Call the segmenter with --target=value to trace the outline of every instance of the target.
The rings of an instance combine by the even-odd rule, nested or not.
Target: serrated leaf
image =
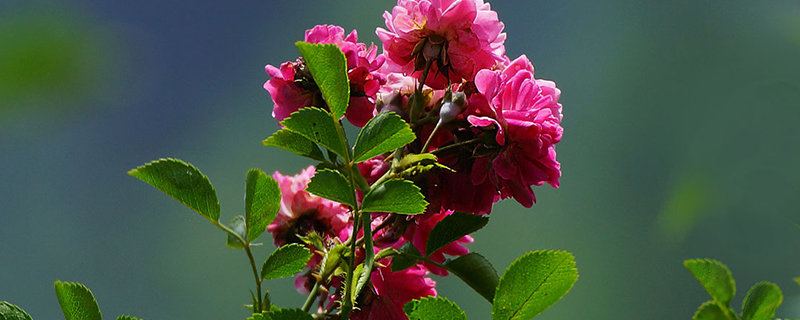
[[[321,161],[325,161],[325,158],[322,152],[313,141],[288,129],[281,129],[268,138],[262,141],[263,146],[272,146],[280,148],[302,156]]]
[[[337,127],[338,125],[331,114],[324,110],[312,107],[305,107],[291,114],[289,118],[285,118],[281,123],[285,128],[302,136],[324,147],[345,159],[349,159],[349,148],[343,134]]]
[[[421,254],[411,242],[406,242],[397,250],[401,253],[392,257],[391,271],[394,272],[402,271],[411,267],[418,263],[422,256]]]
[[[426,256],[430,256],[443,247],[448,245],[453,242],[484,227],[488,222],[489,218],[484,216],[479,216],[474,214],[461,212],[456,212],[447,216],[437,223],[430,232],[426,248]]]
[[[731,301],[735,295],[735,282],[729,269],[725,265],[718,261],[707,259],[684,260],[685,266],[695,277],[701,284],[713,299],[725,306],[730,306]]]
[[[466,314],[453,302],[443,297],[426,297],[418,300],[413,300],[405,304],[404,311],[410,320],[467,320]]]
[[[311,193],[321,197],[355,207],[356,202],[352,187],[346,178],[340,172],[327,169],[324,169],[317,171],[311,179],[306,190]]]
[[[387,212],[414,215],[419,214],[424,212],[428,202],[424,200],[424,196],[420,193],[420,189],[410,181],[399,179],[392,179],[369,191],[362,202],[362,212]]]
[[[305,62],[322,94],[323,98],[327,104],[335,118],[338,119],[344,115],[349,105],[350,89],[345,57],[341,50],[334,44],[314,44],[303,42],[297,42],[296,45],[301,53]]]
[[[742,305],[742,320],[771,320],[783,299],[782,292],[776,284],[768,282],[759,282],[750,289],[746,295]]]
[[[263,313],[271,318],[266,318],[267,320],[271,319],[278,320],[314,320],[314,318],[309,314],[305,312],[300,309],[276,309]]]
[[[0,320],[32,320],[31,316],[21,308],[15,305],[9,303],[5,301],[0,301]]]
[[[578,274],[572,254],[564,251],[538,251],[525,254],[512,263],[500,279],[493,301],[493,320],[520,319],[530,319],[541,313],[563,297],[572,287],[577,280]]]
[[[721,309],[716,301],[707,301],[699,307],[698,311],[694,315],[692,319],[695,320],[737,320],[735,319],[730,319],[726,316],[725,312]]]
[[[266,280],[291,276],[300,273],[312,256],[311,252],[306,248],[299,244],[288,244],[279,248],[268,257],[262,266],[261,271],[261,278]]]
[[[399,116],[392,112],[381,112],[368,122],[360,132],[357,138],[354,148],[354,157],[356,162],[362,162],[384,153],[391,151],[404,146],[414,141],[416,137],[408,124]]]
[[[66,320],[102,320],[102,316],[96,301],[90,290],[80,283],[72,283],[56,281],[54,285],[57,298],[63,313]]]
[[[246,238],[246,231],[245,219],[242,215],[238,215],[229,223],[228,227],[243,239]],[[227,240],[226,245],[231,248],[238,249],[244,248],[244,244],[236,237],[230,234],[227,234]]]
[[[139,318],[124,315],[120,315],[116,320],[145,320],[143,319],[137,319]]]
[[[127,172],[131,175],[153,186],[187,206],[213,222],[218,222],[220,213],[220,207],[215,190],[206,176],[195,167],[178,159],[167,158],[151,162]]]
[[[458,277],[487,300],[492,303],[499,280],[496,270],[482,255],[473,252],[444,263],[445,268]]]
[[[277,181],[259,169],[251,169],[248,173],[246,180],[245,209],[245,219],[247,230],[247,235],[246,239],[249,243],[255,240],[265,231],[267,226],[274,220],[280,208],[281,195],[281,191]]]

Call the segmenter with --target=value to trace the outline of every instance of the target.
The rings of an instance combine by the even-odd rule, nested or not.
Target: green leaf
[[[796,278],[794,278],[794,280],[799,286],[800,284],[800,277]]]
[[[748,291],[742,305],[742,320],[771,320],[783,299],[782,292],[776,284],[768,282],[759,282]]]
[[[421,253],[416,248],[411,242],[405,242],[399,249],[400,254],[392,257],[392,261],[391,268],[392,272],[402,271],[411,267],[418,263],[422,257]]]
[[[153,186],[204,216],[213,222],[218,222],[220,213],[220,207],[215,190],[206,176],[201,173],[196,167],[177,159],[166,158],[151,162],[128,172],[129,174]]]
[[[528,253],[515,260],[501,277],[493,302],[493,320],[522,319],[530,319],[541,313],[563,297],[572,287],[577,280],[578,274],[572,254],[564,251],[537,251]]]
[[[322,152],[313,141],[288,129],[281,129],[268,138],[262,141],[263,146],[272,146],[280,148],[302,156],[321,161],[325,161],[325,158]]]
[[[249,320],[314,320],[314,318],[309,314],[305,312],[300,309],[277,309],[257,314],[252,314],[252,316],[247,318]]]
[[[387,212],[413,215],[423,213],[428,203],[424,200],[424,196],[420,193],[420,189],[410,181],[399,179],[391,179],[369,191],[362,202],[362,212]]]
[[[335,119],[341,118],[345,113],[349,105],[350,89],[345,57],[341,50],[334,44],[312,44],[304,42],[297,42],[296,45],[301,53],[305,62],[322,94],[323,98],[333,114]]]
[[[340,172],[327,169],[324,169],[317,171],[311,179],[306,190],[311,193],[321,197],[345,204],[355,208],[356,203],[355,196],[353,192],[353,189],[347,179]]]
[[[27,313],[21,308],[15,305],[9,303],[5,301],[0,301],[0,320],[32,320],[31,316]]]
[[[405,304],[404,311],[410,320],[467,320],[466,314],[454,303],[446,298],[442,297],[425,297],[418,300],[413,300]]]
[[[238,215],[231,221],[228,227],[240,237],[244,239],[246,238],[246,230],[245,219],[242,215]],[[235,236],[229,233],[227,236],[227,246],[231,248],[238,249],[244,248],[244,244]]]
[[[685,266],[703,286],[713,299],[724,306],[729,306],[735,294],[735,282],[730,271],[725,265],[718,261],[707,259],[684,260]]]
[[[368,122],[360,132],[357,138],[354,148],[354,157],[356,162],[361,162],[376,156],[396,149],[404,146],[414,141],[416,137],[408,124],[399,116],[392,112],[381,112]]]
[[[121,315],[115,320],[145,320],[143,319],[138,319],[138,318],[125,315]]]
[[[426,250],[426,256],[430,256],[443,247],[448,245],[453,242],[484,227],[490,218],[469,213],[460,212],[456,212],[444,218],[434,226],[429,235]]]
[[[699,307],[698,311],[694,315],[692,319],[695,320],[737,320],[735,319],[730,319],[726,316],[725,312],[721,309],[716,301],[707,301]]]
[[[444,263],[444,267],[464,281],[468,285],[487,300],[492,303],[499,280],[496,270],[482,255],[473,252]]]
[[[90,290],[82,284],[76,283],[71,283],[56,281],[54,285],[58,301],[60,305],[66,320],[102,320],[102,316],[96,301]]]
[[[318,108],[310,107],[306,107],[292,113],[290,117],[283,120],[281,124],[288,129],[326,148],[336,154],[346,159],[349,159],[349,148],[343,133],[337,128],[338,124],[332,115],[326,111]]]
[[[246,183],[245,206],[245,219],[247,230],[247,235],[246,240],[250,242],[254,241],[265,231],[267,226],[275,219],[280,208],[281,195],[281,191],[277,181],[259,169],[252,169],[247,173]]]
[[[305,266],[312,256],[311,251],[300,244],[288,244],[279,248],[268,257],[262,266],[261,271],[261,278],[265,280],[292,276],[302,271]]]

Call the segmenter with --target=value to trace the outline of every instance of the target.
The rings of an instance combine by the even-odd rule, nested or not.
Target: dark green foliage
[[[492,303],[499,280],[496,270],[482,255],[472,252],[457,258],[451,261],[445,261],[444,267],[463,281],[488,301]]]
[[[439,221],[431,231],[428,240],[426,250],[426,256],[430,256],[438,250],[447,245],[455,241],[484,227],[488,222],[489,218],[484,216],[480,216],[473,214],[461,212],[456,212]]]

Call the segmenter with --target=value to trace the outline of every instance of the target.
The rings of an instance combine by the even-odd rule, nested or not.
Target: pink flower
[[[371,275],[372,286],[363,290],[363,303],[357,304],[358,310],[353,313],[351,320],[381,320],[408,319],[403,311],[404,304],[412,300],[430,296],[436,296],[435,281],[426,277],[428,271],[423,267],[417,265],[402,271],[392,272],[390,267],[378,267]]]
[[[472,80],[480,69],[491,69],[495,65],[506,61],[504,43],[506,36],[502,31],[505,26],[498,19],[497,13],[491,9],[489,4],[479,0],[400,0],[390,13],[385,11],[384,16],[387,29],[379,28],[375,31],[383,44],[385,53],[394,71],[409,74],[421,70],[427,60],[437,60],[425,83],[437,89],[443,88],[448,78],[453,82],[459,82],[463,79]]]
[[[536,200],[531,186],[548,183],[555,187],[559,187],[560,164],[556,159],[555,144],[561,140],[563,129],[560,125],[562,118],[562,105],[558,103],[560,92],[553,82],[534,78],[533,66],[524,54],[512,62],[502,70],[481,70],[476,77],[475,84],[480,95],[473,95],[475,106],[472,110],[473,114],[468,117],[469,123],[479,127],[494,126],[498,129],[495,140],[502,147],[491,162],[491,169],[487,164],[476,160],[473,169],[473,184],[483,183],[487,177],[499,190],[502,198],[513,197],[525,207],[530,207]]]
[[[345,116],[350,122],[359,127],[363,127],[372,117],[375,104],[376,95],[380,86],[385,83],[385,79],[379,70],[383,64],[385,59],[383,55],[378,55],[376,46],[372,45],[368,47],[363,43],[357,43],[357,34],[355,30],[345,36],[343,28],[331,25],[319,25],[305,32],[305,42],[324,44],[332,43],[338,46],[345,55],[351,88],[351,96],[349,106]],[[269,91],[274,103],[273,115],[279,122],[302,107],[311,106],[323,107],[324,103],[319,90],[302,60],[298,59],[294,62],[285,62],[279,69],[271,65],[266,65],[266,71],[272,78],[265,83],[264,88]]]
[[[314,230],[324,237],[336,237],[342,239],[340,235],[346,235],[350,227],[350,214],[348,209],[339,203],[310,194],[306,190],[308,184],[315,171],[314,166],[310,166],[296,176],[285,176],[276,171],[273,176],[278,182],[282,192],[281,206],[276,218],[267,228],[268,232],[272,233],[275,246],[281,246],[288,243],[302,243],[298,236],[303,236]]]

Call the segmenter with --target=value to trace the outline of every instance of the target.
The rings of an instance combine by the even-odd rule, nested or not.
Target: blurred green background
[[[270,97],[261,86],[268,78],[262,67],[297,58],[295,43],[306,29],[325,23],[358,29],[362,42],[378,41],[373,29],[383,25],[382,11],[392,9],[393,1],[302,2],[253,0],[188,2],[175,0],[93,1],[0,0],[0,298],[21,306],[39,320],[62,317],[52,286],[55,279],[82,282],[93,290],[106,317],[127,313],[147,319],[244,319],[252,280],[244,253],[224,247],[225,235],[181,204],[126,174],[129,169],[160,157],[178,157],[193,163],[208,175],[218,190],[225,221],[242,212],[245,173],[250,167],[295,174],[310,163],[286,152],[261,146],[260,141],[276,130]],[[738,282],[737,307],[748,287],[762,280],[777,282],[786,296],[778,317],[800,317],[800,288],[790,280],[800,275],[800,142],[800,2],[795,0],[749,1],[514,1],[492,1],[508,33],[507,52],[512,58],[524,53],[536,64],[537,77],[555,80],[563,92],[565,139],[557,146],[563,171],[560,189],[536,188],[539,203],[529,210],[509,201],[498,203],[488,226],[476,234],[471,249],[485,255],[501,271],[523,252],[540,249],[568,250],[575,254],[581,277],[571,293],[537,319],[688,319],[708,296],[681,264],[684,259],[706,257],[726,262]],[[459,304],[472,319],[489,319],[490,306],[455,277],[437,278],[439,291]],[[299,308],[304,298],[294,291],[291,279],[268,282],[275,304]],[[262,262],[271,249],[256,252]]]

